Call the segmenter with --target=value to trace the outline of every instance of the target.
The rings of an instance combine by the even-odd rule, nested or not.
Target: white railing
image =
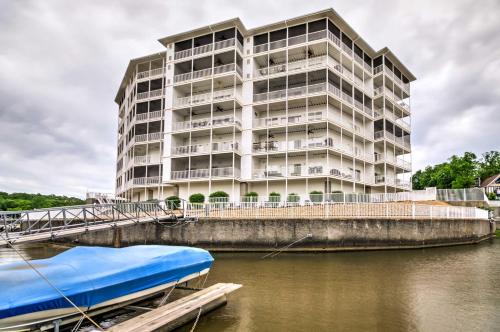
[[[221,142],[203,143],[190,145],[176,146],[172,147],[172,154],[175,155],[203,154],[207,154],[211,152],[231,152],[235,151],[235,152],[239,151],[239,145],[237,142],[229,141],[225,141]]]
[[[133,184],[136,185],[150,185],[159,184],[161,181],[161,177],[157,176],[153,176],[155,177],[147,177],[133,178]]]
[[[215,42],[214,45],[214,50],[218,50],[226,48],[235,46],[235,42],[236,40],[235,38],[231,38],[231,39],[224,40]]]
[[[390,70],[387,66],[383,65],[380,65],[375,68],[374,69],[374,75],[376,75],[383,72],[389,77],[401,88],[406,92],[409,94],[410,88],[410,84],[408,83],[404,83],[400,78],[395,75],[393,71]]]
[[[155,132],[157,133],[143,134],[142,134],[134,136],[135,140],[135,142],[143,142],[148,141],[161,140],[162,138],[162,132]]]
[[[174,107],[186,106],[202,103],[209,102],[213,100],[219,100],[228,98],[232,98],[239,97],[238,93],[236,92],[234,88],[227,88],[229,89],[217,90],[211,92],[203,93],[185,97],[177,97],[174,101]]]
[[[136,77],[138,80],[141,79],[158,76],[163,75],[164,71],[163,68],[158,68],[150,70],[137,73]]]
[[[375,132],[374,135],[375,140],[384,138],[390,141],[408,148],[410,147],[410,136],[408,135],[398,137],[387,131],[382,130]]]
[[[161,96],[163,95],[164,91],[163,89],[156,89],[158,90],[154,90],[140,93],[137,94],[137,100],[156,97]]]
[[[163,117],[163,111],[161,110],[157,111],[150,112],[142,113],[136,115],[136,120],[138,121],[142,121],[150,119],[154,119]]]
[[[176,122],[173,123],[173,131],[192,129],[205,128],[211,126],[218,126],[231,125],[235,124],[241,126],[241,122],[239,118],[233,116],[224,115],[226,116],[221,116],[213,117],[213,119],[207,118],[198,119],[194,119],[186,121]]]
[[[413,203],[371,203],[359,202],[353,203],[329,201],[321,201],[297,202],[293,196],[283,197],[267,197],[267,201],[255,201],[248,199],[238,202],[224,200],[206,203],[187,203],[185,211],[185,217],[228,219],[239,219],[243,218],[256,219],[265,219],[270,218],[274,219],[321,218],[379,218],[402,219],[488,219],[488,211],[472,207],[438,206]]]
[[[135,156],[133,160],[134,160],[134,164],[151,164],[149,163],[155,164],[160,162],[160,158],[159,156],[143,155],[141,156]]]
[[[218,168],[213,168],[211,169],[211,173],[212,177],[239,177],[240,175],[240,169],[231,167],[220,167]]]
[[[188,73],[183,73],[175,75],[174,78],[174,83],[176,83],[186,81],[191,79],[192,77],[192,72],[186,72]]]
[[[206,53],[212,51],[212,43],[204,45],[195,47],[192,51],[193,56]]]
[[[188,57],[192,55],[192,49],[188,49],[184,50],[175,52],[174,57],[175,61],[176,60]]]
[[[192,78],[195,79],[206,77],[211,75],[212,73],[212,68],[204,68],[206,69],[197,70],[192,72]]]

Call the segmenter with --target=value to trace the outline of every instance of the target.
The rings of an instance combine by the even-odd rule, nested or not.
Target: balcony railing
[[[134,136],[135,140],[135,142],[139,142],[154,141],[161,140],[162,138],[163,133],[161,132],[154,132],[156,133],[142,134]]]
[[[177,60],[189,57],[193,55],[194,56],[207,53],[213,51],[221,50],[229,47],[233,47],[236,45],[239,50],[243,53],[243,47],[240,42],[234,38],[225,40],[219,41],[212,43],[180,51],[175,52],[174,59]]]
[[[380,131],[375,132],[374,136],[375,140],[384,139],[395,143],[403,146],[407,148],[410,148],[410,136],[408,135],[398,137],[391,133],[387,131],[382,130]]]
[[[354,148],[351,146],[344,143],[334,142],[334,138],[324,137],[317,137],[319,138],[299,139],[291,139],[287,141],[277,141],[279,140],[254,142],[253,145],[253,151],[257,153],[268,152],[281,152],[303,150],[307,149],[328,148],[348,155],[354,156]]]
[[[200,129],[207,128],[211,126],[219,126],[236,125],[241,126],[241,121],[239,118],[232,116],[221,116],[213,117],[212,119],[208,118],[188,120],[189,121],[175,122],[173,124],[173,131],[178,131],[192,129]]]
[[[379,153],[375,153],[374,156],[375,162],[379,163],[380,162],[385,162],[393,164],[405,169],[411,169],[412,164],[411,163],[411,162],[405,160],[394,156],[381,154]]]
[[[361,174],[347,169],[343,169],[339,167],[330,167],[326,165],[312,163],[308,166],[304,165],[290,165],[287,167],[284,165],[269,165],[268,168],[254,169],[252,173],[253,179],[266,179],[271,178],[294,177],[319,176],[331,176],[343,180],[362,182],[363,177]]]
[[[152,77],[160,76],[164,74],[164,69],[162,68],[158,68],[150,70],[147,71],[139,72],[135,75],[138,80],[147,78]]]
[[[154,90],[140,93],[137,94],[137,100],[145,99],[150,98],[158,97],[163,95],[164,94],[164,90],[162,89],[156,89],[158,90]]]
[[[374,97],[376,97],[383,94],[385,95],[394,102],[398,105],[402,107],[404,109],[409,111],[409,105],[404,101],[403,101],[401,97],[396,95],[390,90],[386,87],[385,86],[383,87],[379,87],[375,89],[374,90]]]
[[[240,98],[239,93],[233,88],[228,88],[230,89],[217,90],[212,93],[212,92],[203,93],[185,97],[179,97],[174,100],[174,106],[179,107],[188,106],[203,103],[207,103],[213,101],[225,99]]]
[[[133,160],[135,165],[154,164],[158,164],[160,161],[160,157],[158,156],[147,155],[144,155],[140,156],[135,156]]]
[[[226,141],[222,142],[217,142],[207,143],[188,145],[173,147],[172,152],[173,155],[181,155],[200,154],[204,154],[226,152],[239,152],[239,143],[231,141]]]
[[[210,176],[215,177],[240,177],[240,169],[232,167],[217,167],[211,169],[207,168],[187,170],[177,171],[171,171],[171,179],[174,180],[209,178]]]
[[[136,121],[144,121],[150,119],[157,119],[162,118],[164,113],[163,112],[162,110],[158,110],[160,111],[155,111],[143,113],[140,113],[136,114]]]
[[[133,178],[133,184],[136,185],[150,185],[159,184],[161,181],[161,177],[159,176],[156,176],[152,177],[147,177]]]

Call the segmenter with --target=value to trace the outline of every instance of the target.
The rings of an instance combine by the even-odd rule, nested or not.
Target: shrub
[[[212,201],[221,202],[227,202],[229,199],[229,194],[223,191],[215,191],[209,195],[209,199]]]
[[[203,194],[199,193],[195,193],[195,194],[190,195],[189,200],[190,203],[204,203],[205,199],[205,196]]]
[[[493,192],[491,192],[487,194],[488,199],[491,200],[496,200],[497,198],[496,194]]]
[[[321,202],[323,199],[323,192],[321,191],[314,191],[316,190],[309,192],[310,196],[310,200],[313,202]]]
[[[280,194],[275,192],[271,192],[269,195],[269,201],[272,202],[279,202],[280,200],[281,195]]]
[[[257,202],[258,200],[258,194],[255,192],[249,192],[244,195],[244,202]]]
[[[180,206],[180,198],[177,196],[170,196],[166,198],[165,202],[168,208],[173,209],[178,209]]]
[[[296,203],[300,201],[300,197],[295,193],[290,193],[289,195],[288,193],[287,202],[293,203]]]

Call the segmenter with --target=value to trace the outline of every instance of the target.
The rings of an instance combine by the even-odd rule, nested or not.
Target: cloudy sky
[[[412,134],[414,170],[444,160],[451,155],[471,151],[479,153],[500,148],[500,0],[400,1],[393,0],[345,1],[233,1],[168,0],[158,1],[70,1],[0,0],[0,191],[40,192],[84,196],[87,190],[112,191],[114,182],[117,109],[113,99],[129,59],[163,50],[157,39],[175,33],[239,16],[248,28],[332,7],[376,50],[388,45],[418,78],[412,87]]]

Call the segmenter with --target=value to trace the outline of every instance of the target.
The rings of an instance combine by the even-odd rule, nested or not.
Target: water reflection
[[[231,295],[227,306],[201,319],[196,331],[374,331],[488,331],[500,326],[500,297],[495,287],[500,284],[500,264],[494,264],[500,254],[500,239],[478,245],[420,250],[339,253],[323,254],[282,254],[275,258],[262,260],[262,254],[246,253],[225,253],[215,254],[215,262],[207,283],[226,282],[242,283],[244,287]],[[25,253],[37,258],[48,257],[66,248],[36,245],[22,248]],[[16,259],[11,250],[1,249],[0,261]],[[189,325],[180,331],[190,331]]]

